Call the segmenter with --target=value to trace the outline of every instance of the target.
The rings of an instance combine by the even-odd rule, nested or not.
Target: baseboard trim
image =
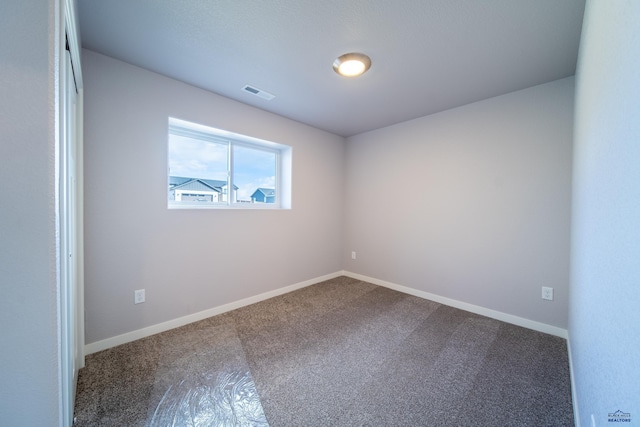
[[[344,275],[344,271],[339,271],[327,275],[318,277],[294,284],[237,301],[178,318],[150,326],[113,337],[85,345],[83,354],[87,355],[140,339],[195,322],[220,314],[262,301],[328,280]]]
[[[577,391],[575,382],[575,378],[573,366],[573,361],[570,336],[568,336],[567,341],[567,349],[569,366],[569,370],[571,382],[571,391],[572,403],[574,415],[574,421],[575,427],[580,427],[581,425],[579,414]]]
[[[543,323],[513,315],[486,308],[415,289],[378,279],[347,271],[343,271],[342,274],[349,277],[381,286],[411,295],[426,299],[456,308],[519,326],[567,339],[568,335],[567,330]]]
[[[377,285],[467,311],[537,331],[568,339],[567,330],[539,322],[482,307],[393,283],[344,270],[304,281],[230,303],[140,329],[92,343],[86,344],[84,348],[84,354],[88,355],[94,353],[192,323],[239,308],[259,302],[328,280],[341,276],[345,276]],[[572,383],[572,394],[575,387]],[[569,356],[571,368],[571,358]]]

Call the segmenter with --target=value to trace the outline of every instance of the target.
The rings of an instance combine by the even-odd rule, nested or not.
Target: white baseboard
[[[541,332],[567,339],[568,335],[567,330],[557,327],[478,306],[392,283],[348,271],[340,271],[311,279],[254,296],[168,321],[85,345],[83,354],[87,355],[179,327],[258,302],[290,292],[327,280],[341,276],[345,276],[364,281],[408,294],[481,315]]]
[[[580,427],[581,425],[579,414],[577,391],[573,366],[573,362],[571,346],[570,335],[567,339],[567,348],[569,367],[571,383],[571,394],[573,407],[574,417],[574,423],[576,427]]]
[[[239,308],[259,302],[309,286],[317,283],[335,278],[343,275],[344,271],[340,271],[301,282],[237,301],[161,323],[113,337],[85,345],[83,354],[87,355],[146,337],[195,322]]]
[[[519,326],[567,339],[568,335],[567,330],[557,327],[517,316],[482,307],[419,290],[388,282],[348,271],[343,271],[342,274],[349,277],[381,286],[411,295],[426,299],[456,308]]]

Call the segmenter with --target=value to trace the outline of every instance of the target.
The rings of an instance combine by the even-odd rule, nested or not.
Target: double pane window
[[[282,197],[283,181],[290,186],[289,180],[283,180],[283,175],[290,176],[290,172],[282,174],[283,163],[290,169],[291,148],[278,144],[248,137],[175,119],[170,119],[168,141],[168,200],[170,208],[201,207],[271,208],[286,207]],[[290,194],[290,190],[284,192]]]

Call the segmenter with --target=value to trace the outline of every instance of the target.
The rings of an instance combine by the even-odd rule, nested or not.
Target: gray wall
[[[85,89],[85,262],[86,340],[87,344],[335,272],[342,269],[344,139],[98,54],[84,50],[82,59]],[[169,116],[293,146],[293,210],[167,210],[167,122]],[[146,288],[146,304],[133,305],[133,290]]]
[[[588,1],[586,11],[576,79],[576,111],[575,132],[571,288],[569,329],[575,387],[581,425],[590,426],[592,415],[597,426],[610,425],[606,416],[619,410],[632,414],[633,425],[640,424],[640,370],[638,363],[640,348],[640,40],[640,1]]]
[[[55,150],[53,54],[54,50],[54,2],[34,2],[19,0],[3,0],[0,4],[0,117],[1,140],[0,145],[0,281],[2,293],[0,300],[0,424],[10,426],[50,426],[58,424],[59,411],[57,322],[54,169]]]
[[[553,82],[352,137],[347,139],[345,245],[343,254],[346,270],[411,288],[566,329],[569,279],[569,234],[570,222],[573,77]],[[555,302],[541,301],[541,286],[555,287]],[[357,251],[357,260],[351,260],[351,251]]]

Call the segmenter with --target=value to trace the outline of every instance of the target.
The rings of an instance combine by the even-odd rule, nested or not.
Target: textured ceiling
[[[339,135],[348,136],[572,75],[575,71],[585,0],[189,0],[77,0],[83,47]],[[355,79],[344,78],[334,73],[332,63],[337,56],[352,51],[364,52],[371,57],[373,65],[365,75]],[[241,90],[247,83],[277,96],[268,102]]]

